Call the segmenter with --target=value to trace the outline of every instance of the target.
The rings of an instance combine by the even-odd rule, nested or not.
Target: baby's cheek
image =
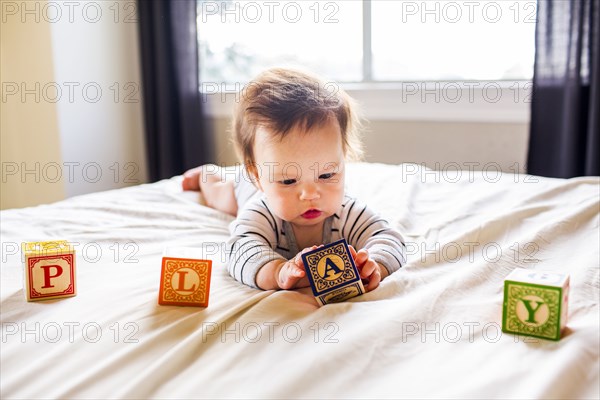
[[[288,201],[287,203],[284,198],[277,196],[274,198],[269,199],[269,205],[272,211],[280,218],[287,221],[290,220],[291,214],[291,208]],[[286,203],[288,204],[286,207]]]
[[[330,204],[330,206],[336,210],[342,205],[344,198],[344,190],[343,186],[337,186],[330,188],[330,189],[327,194]]]
[[[291,211],[289,208],[284,205],[286,204],[281,204],[281,205],[278,209],[277,213],[280,218],[286,221],[290,221],[296,217]]]

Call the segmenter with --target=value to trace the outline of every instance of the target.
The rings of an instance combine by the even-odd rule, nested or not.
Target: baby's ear
[[[248,173],[248,177],[250,178],[251,182],[255,187],[262,192],[263,190],[259,180],[258,168],[257,168],[256,164],[252,163],[247,163],[246,165],[246,169]]]

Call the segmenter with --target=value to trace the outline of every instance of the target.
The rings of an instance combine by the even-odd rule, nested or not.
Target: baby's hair
[[[291,130],[297,127],[305,132],[325,124],[333,118],[338,122],[341,131],[344,155],[349,160],[358,161],[363,157],[362,145],[359,134],[360,124],[353,99],[336,84],[328,83],[317,77],[297,70],[282,68],[272,68],[263,72],[245,86],[241,93],[240,100],[233,117],[233,140],[236,151],[241,161],[248,166],[255,165],[254,148],[255,135],[258,127],[264,127],[277,138],[283,139]]]

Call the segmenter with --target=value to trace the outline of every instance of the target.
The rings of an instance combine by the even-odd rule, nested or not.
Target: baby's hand
[[[368,285],[365,288],[367,292],[371,291],[378,287],[382,279],[382,268],[371,258],[369,256],[367,249],[361,249],[357,253],[353,246],[349,246],[351,254],[354,260],[355,264],[359,270],[361,279],[366,280]]]
[[[292,259],[285,262],[278,271],[276,277],[278,285],[281,289],[291,289],[295,288],[308,287],[309,284],[304,265],[301,256],[304,253],[316,249],[322,246],[313,246],[310,248],[305,248]]]

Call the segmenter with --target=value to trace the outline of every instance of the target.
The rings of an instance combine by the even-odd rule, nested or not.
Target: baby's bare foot
[[[224,180],[220,168],[215,165],[204,165],[188,170],[183,174],[182,189],[185,191],[200,191],[204,200],[204,205],[234,216],[237,214],[237,203],[234,192],[234,180]]]
[[[194,168],[187,171],[183,174],[182,189],[185,191],[200,191],[200,178],[202,171],[202,166],[198,167]]]

